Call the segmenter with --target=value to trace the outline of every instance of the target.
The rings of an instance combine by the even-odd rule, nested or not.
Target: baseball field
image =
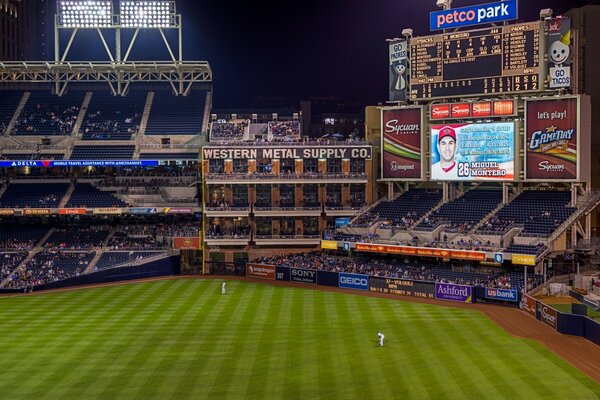
[[[600,399],[600,385],[535,341],[513,337],[479,311],[317,290],[235,281],[227,282],[227,294],[220,294],[220,280],[176,279],[25,296],[0,298],[0,377],[1,397],[8,399],[283,399]],[[377,329],[385,334],[385,347],[377,346]]]

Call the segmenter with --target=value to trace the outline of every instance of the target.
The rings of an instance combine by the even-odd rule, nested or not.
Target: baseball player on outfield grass
[[[221,293],[224,294],[226,293],[226,283],[224,282],[222,282],[221,289]]]
[[[385,338],[384,334],[378,331],[377,334],[377,335],[379,339],[379,346],[382,347],[384,346],[384,338]]]

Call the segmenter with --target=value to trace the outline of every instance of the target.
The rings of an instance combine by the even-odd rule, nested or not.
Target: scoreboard
[[[369,291],[377,293],[390,294],[426,298],[435,298],[435,285],[431,282],[422,282],[403,279],[394,279],[375,277],[370,277],[369,282]]]
[[[461,31],[430,36],[414,38],[410,40],[410,100],[416,100],[449,97],[459,97],[467,95],[488,95],[504,93],[533,92],[543,90],[543,52],[539,42],[543,36],[542,21],[523,24],[510,25],[467,31]]]

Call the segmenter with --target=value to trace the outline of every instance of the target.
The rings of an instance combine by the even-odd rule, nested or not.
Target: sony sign
[[[290,273],[290,280],[294,282],[306,283],[317,284],[317,271],[315,270],[291,268]]]

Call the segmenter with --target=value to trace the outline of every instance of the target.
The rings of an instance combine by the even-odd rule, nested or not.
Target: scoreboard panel
[[[543,90],[544,73],[543,62],[543,53],[540,41],[543,36],[542,21],[522,24],[501,26],[476,30],[455,32],[410,39],[410,100],[416,100],[473,95],[490,95],[504,93],[535,92]]]

